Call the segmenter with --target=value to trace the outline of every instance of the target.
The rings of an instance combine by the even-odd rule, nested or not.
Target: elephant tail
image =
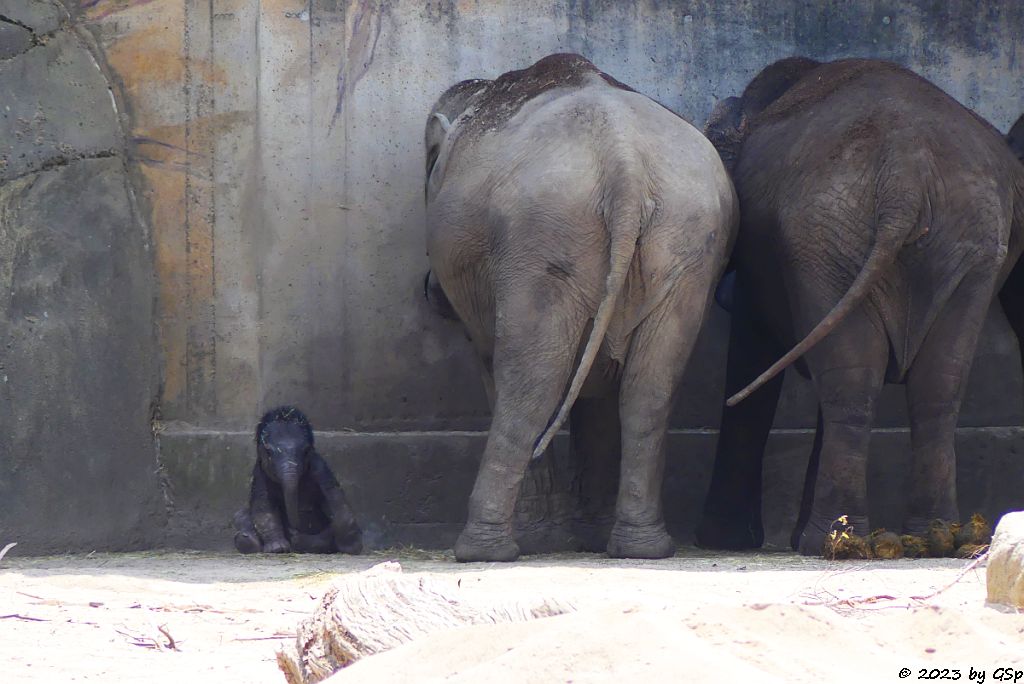
[[[592,328],[569,387],[557,412],[535,444],[532,458],[539,458],[565,420],[579,394],[602,344],[632,262],[643,227],[650,212],[634,198],[642,196],[638,190],[618,193],[606,210],[607,222],[610,238],[609,270],[605,283],[605,294],[594,316]],[[629,177],[628,172],[619,177]]]
[[[914,224],[909,222],[906,231],[887,224],[877,232],[875,241],[863,266],[851,286],[830,311],[800,342],[746,387],[729,398],[726,403],[730,408],[745,399],[812,348],[825,337],[852,311],[863,301],[884,274],[891,266]]]

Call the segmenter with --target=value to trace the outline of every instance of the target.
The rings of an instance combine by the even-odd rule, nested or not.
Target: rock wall
[[[150,411],[157,395],[151,248],[144,209],[136,202],[118,109],[91,37],[79,31],[63,8],[53,3],[0,0],[0,540],[19,542],[18,552],[137,548],[151,545],[163,532],[165,513],[150,430]]]

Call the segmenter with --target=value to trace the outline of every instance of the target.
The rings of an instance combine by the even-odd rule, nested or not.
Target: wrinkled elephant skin
[[[793,543],[804,553],[817,554],[837,518],[846,514],[856,533],[867,534],[866,467],[876,400],[884,382],[906,383],[911,432],[912,468],[907,490],[905,532],[920,535],[932,518],[958,519],[953,434],[980,330],[993,296],[998,291],[1018,337],[1024,329],[1024,277],[1014,271],[1024,235],[1024,170],[999,132],[926,80],[894,64],[872,60],[844,60],[825,64],[793,57],[767,67],[748,86],[742,97],[720,102],[704,130],[731,168],[743,215],[733,259],[735,280],[728,294],[733,320],[728,353],[727,391],[734,396],[724,410],[712,483],[697,535],[699,545],[716,548],[752,548],[764,541],[760,517],[762,457],[782,384],[781,370],[792,362],[813,381],[819,401],[818,427]]]
[[[506,73],[493,81],[475,80],[455,84],[436,103],[427,121],[427,242],[432,272],[481,357],[494,415],[469,507],[468,522],[454,549],[461,561],[510,561],[520,554],[510,526],[518,490],[530,458],[541,454],[570,411],[573,444],[586,448],[597,472],[608,472],[608,460],[621,461],[614,523],[604,541],[611,556],[647,558],[670,556],[675,546],[665,530],[660,496],[665,432],[673,395],[730,250],[738,217],[734,191],[716,151],[701,134],[673,113],[597,70],[592,64],[577,55],[552,55],[523,70]],[[590,503],[602,500],[607,479],[597,478],[586,497]],[[614,425],[619,440],[600,439]]]

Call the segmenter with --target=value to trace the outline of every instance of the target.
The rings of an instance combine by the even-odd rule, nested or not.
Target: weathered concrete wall
[[[717,99],[738,92],[764,64],[794,52],[826,59],[850,54],[893,58],[920,71],[1005,130],[1024,107],[1023,7],[1016,3],[988,2],[957,12],[929,2],[818,3],[672,2],[380,2],[376,0],[225,0],[217,2],[99,0],[84,11],[126,93],[133,122],[133,155],[149,182],[160,293],[159,323],[164,357],[163,419],[204,427],[249,425],[263,406],[283,401],[299,402],[321,429],[389,430],[486,428],[487,422],[475,369],[458,330],[431,316],[418,295],[426,264],[422,226],[422,132],[425,111],[446,87],[461,78],[496,75],[555,51],[579,51],[606,70],[700,125]],[[716,424],[721,350],[709,342],[689,386],[698,399],[680,405],[679,427]],[[1017,406],[997,415],[969,413],[968,423],[1017,422]],[[784,411],[786,426],[806,425],[803,407]]]
[[[133,195],[120,123],[107,80],[94,57],[91,41],[72,27],[64,10],[54,3],[0,0],[0,543],[18,541],[20,553],[90,548],[136,548],[154,543],[165,522],[150,429],[150,405],[156,398],[151,257],[146,225]]]
[[[1024,5],[1006,1],[939,3],[922,0],[744,2],[430,0],[84,0],[74,14],[101,47],[130,121],[129,148],[152,228],[161,377],[159,453],[167,468],[173,505],[168,541],[184,546],[224,546],[227,514],[242,501],[250,459],[249,432],[262,409],[279,402],[298,403],[321,431],[323,448],[382,543],[399,539],[444,542],[461,519],[489,416],[470,350],[458,327],[434,317],[420,297],[424,258],[421,137],[425,111],[449,84],[467,77],[492,77],[556,51],[579,51],[611,74],[701,124],[718,98],[737,93],[763,65],[784,56],[892,58],[919,71],[1004,130],[1024,109]],[[666,503],[681,537],[688,538],[707,480],[721,398],[727,316],[716,310],[700,342],[675,415]],[[1015,343],[1000,312],[991,315],[961,423],[973,427],[1022,425],[1021,375]],[[964,505],[998,512],[1019,501],[1024,469],[1016,459],[1019,430],[969,430],[961,435]],[[789,378],[770,459],[770,523],[774,540],[784,541],[815,415],[808,385]],[[901,388],[888,388],[880,423],[876,462],[892,470],[873,491],[898,491],[907,465]],[[13,51],[24,36],[5,27],[0,43]]]

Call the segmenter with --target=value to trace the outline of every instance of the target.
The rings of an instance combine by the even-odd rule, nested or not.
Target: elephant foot
[[[932,517],[909,516],[904,522],[902,534],[925,538],[927,536],[932,527],[932,523],[936,520],[941,520],[947,523],[954,523],[959,522],[959,515],[955,513],[951,516],[946,517],[937,515]]]
[[[839,534],[849,529],[851,535],[866,537],[870,534],[870,529],[867,516],[846,516],[847,521],[845,525],[837,521],[840,515],[820,515],[812,513],[800,535],[798,549],[799,553],[806,556],[821,556],[824,549],[826,540],[834,530]]]
[[[520,553],[520,548],[507,532],[504,526],[480,523],[469,523],[460,535],[455,544],[454,550],[457,562],[508,562],[516,560]]]
[[[611,532],[607,547],[608,557],[617,558],[659,559],[674,555],[676,548],[674,540],[668,535],[663,523],[644,525],[636,525],[620,522],[616,523]]]
[[[697,526],[695,543],[698,547],[706,549],[740,551],[760,548],[763,544],[764,538],[764,532],[761,524],[744,515],[727,515],[705,512]]]
[[[235,547],[240,553],[247,554],[258,553],[262,551],[262,546],[260,540],[255,534],[247,532],[239,531],[234,535],[234,543]]]
[[[286,540],[282,539],[278,540],[269,541],[263,545],[262,551],[265,553],[272,553],[276,554],[283,553],[288,553],[293,552],[290,543]]]

